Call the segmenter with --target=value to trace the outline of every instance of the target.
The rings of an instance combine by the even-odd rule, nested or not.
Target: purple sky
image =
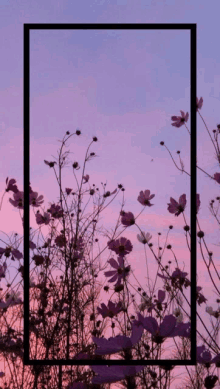
[[[146,209],[140,218],[139,226],[153,235],[152,241],[157,248],[157,233],[161,232],[164,240],[169,224],[174,225],[170,241],[181,265],[184,261],[189,270],[189,254],[184,240],[182,215],[176,218],[167,211],[167,204],[171,197],[178,199],[181,194],[186,193],[187,199],[186,217],[189,224],[190,210],[190,177],[177,171],[166,150],[158,144],[164,140],[178,163],[176,151],[180,149],[186,171],[190,169],[189,135],[184,126],[178,129],[172,126],[170,117],[190,110],[189,31],[79,31],[31,31],[30,40],[30,89],[31,183],[34,190],[45,196],[45,207],[49,201],[56,201],[59,193],[52,170],[45,165],[43,160],[53,160],[52,154],[56,157],[59,141],[67,131],[73,132],[79,127],[83,133],[81,137],[74,137],[68,142],[71,160],[82,164],[86,148],[94,134],[99,139],[91,148],[99,157],[88,163],[86,173],[90,175],[91,184],[107,183],[107,188],[112,192],[120,182],[125,186],[126,210],[138,214],[142,208],[137,199],[139,191],[147,189],[156,194],[153,202],[154,206]],[[0,41],[2,49],[0,97],[1,163],[0,197],[4,191],[6,177],[15,178],[21,190],[23,182],[23,23],[127,23],[197,23],[197,97],[203,96],[204,104],[201,112],[210,130],[214,129],[219,121],[219,70],[220,55],[217,48],[218,15],[220,7],[217,1],[209,4],[205,1],[139,1],[135,2],[125,1],[85,1],[75,4],[69,1],[1,1],[1,28]],[[206,235],[206,241],[217,265],[219,257],[219,247],[214,245],[219,243],[218,227],[208,209],[209,201],[219,195],[219,184],[211,181],[198,171],[197,190],[201,198],[201,209],[199,213],[199,222]],[[213,148],[203,123],[198,115],[197,157],[199,165],[212,175],[220,170],[213,156]],[[19,212],[11,206],[6,195],[0,217],[0,230],[8,234],[15,232],[22,234]],[[137,229],[132,226],[123,236],[129,237],[134,245],[134,251],[128,258],[131,263],[139,264],[135,273],[137,277],[142,277],[144,260],[143,247],[136,239]],[[208,305],[215,307],[212,288],[202,261],[198,253],[198,265],[199,285],[206,287],[205,292],[210,298]],[[122,198],[120,194],[103,217],[102,223],[106,228],[113,227]],[[75,186],[71,167],[64,169],[64,188]],[[6,236],[0,232],[0,238],[7,242]],[[149,255],[149,262],[154,265],[154,259]],[[30,226],[36,226],[32,217]],[[165,256],[167,262],[170,258],[168,252]]]

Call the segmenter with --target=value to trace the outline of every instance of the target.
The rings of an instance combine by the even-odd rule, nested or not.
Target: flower
[[[44,216],[39,213],[36,213],[36,222],[38,225],[43,224],[48,225],[50,221],[50,214],[45,212],[44,211]]]
[[[20,292],[16,292],[12,291],[10,294],[6,295],[6,302],[7,306],[12,306],[22,303],[22,301],[19,296],[22,293]]]
[[[216,173],[214,174],[214,178],[220,185],[220,173]]]
[[[67,241],[64,235],[62,234],[61,234],[57,236],[55,240],[56,245],[61,248],[61,247],[65,246],[65,245]]]
[[[196,194],[196,213],[198,213],[200,205],[201,205],[200,196],[199,194]]]
[[[141,232],[141,235],[137,234],[137,238],[139,241],[140,242],[144,244],[148,243],[152,238],[152,234],[151,236],[150,233],[147,233]]]
[[[7,191],[5,192],[11,191],[15,193],[17,193],[19,191],[17,187],[17,185],[15,185],[16,181],[15,179],[10,179],[8,183],[8,179],[7,177],[6,182],[7,187],[5,191]]]
[[[30,241],[29,242],[29,248],[33,250],[37,247],[36,246],[34,242]]]
[[[176,123],[172,123],[172,125],[178,128],[182,126],[185,122],[187,122],[189,117],[189,113],[187,111],[186,115],[184,112],[180,110],[181,114],[181,116],[172,116],[171,119]]]
[[[112,192],[108,191],[102,196],[105,198],[110,196],[116,193],[117,192],[117,188]]]
[[[198,109],[201,109],[203,104],[203,98],[201,97],[198,101],[198,98],[196,98],[196,110],[198,113]]]
[[[4,278],[5,277],[5,273],[7,268],[7,265],[5,261],[3,265],[0,265],[0,278]]]
[[[147,296],[142,296],[141,299],[141,304],[139,306],[139,310],[141,311],[143,311],[147,308],[151,307],[152,303],[151,298],[145,297]]]
[[[130,241],[130,240],[127,239],[123,237],[122,237],[117,240],[112,240],[107,243],[108,244],[108,248],[113,251],[120,256],[123,256],[127,254],[132,251],[133,247]]]
[[[175,213],[175,216],[179,216],[184,210],[186,205],[186,195],[184,194],[179,197],[179,203],[171,197],[170,199],[170,203],[168,203],[168,211],[171,213]]]
[[[87,175],[85,176],[84,176],[81,178],[85,180],[84,181],[83,183],[87,183],[89,181],[89,177],[91,176]]]
[[[50,167],[55,167],[53,166],[57,163],[55,161],[53,162],[49,162],[45,160],[44,159],[44,163]]]
[[[122,214],[121,223],[125,226],[130,226],[136,223],[135,222],[135,221],[133,213],[129,212],[125,213],[127,212],[123,212]]]
[[[183,315],[179,307],[177,308],[175,308],[173,312],[174,316],[175,315],[177,322],[177,323],[181,323],[183,320]]]
[[[24,192],[19,191],[15,193],[14,192],[13,198],[14,196],[14,200],[13,201],[10,197],[9,199],[9,202],[15,207],[20,208],[18,209],[23,209],[24,197]]]
[[[67,195],[69,195],[71,193],[72,189],[70,188],[65,188]]]
[[[196,291],[196,298],[199,305],[201,305],[204,301],[204,303],[208,300],[204,297],[205,296],[200,293],[200,290],[203,288],[198,286],[196,288],[197,293]]]
[[[117,283],[114,285],[119,285],[121,282],[122,277],[124,279],[128,274],[130,270],[130,266],[124,267],[124,262],[123,257],[120,256],[118,259],[118,264],[112,257],[108,262],[112,267],[116,269],[117,270],[109,271],[108,271],[103,274],[107,277],[112,277],[109,281],[109,282],[113,282],[117,280]]]
[[[4,252],[5,257],[9,257],[11,254],[11,259],[14,260],[15,260],[15,258],[19,260],[20,259],[24,256],[23,255],[19,250],[15,249],[11,248],[13,247],[8,246],[8,247],[4,248],[6,249],[0,248],[0,259]]]
[[[38,198],[38,194],[37,192],[33,192],[29,194],[29,203],[34,207],[38,207],[44,202],[43,197],[43,195],[40,195]]]
[[[151,317],[146,317],[144,318],[140,313],[139,315],[139,321],[140,327],[142,327],[152,334],[153,338],[152,340],[157,343],[159,344],[163,342],[164,341],[166,337],[173,337],[173,335],[176,325],[176,319],[173,315],[169,315],[165,316],[162,322],[159,326],[155,318]],[[137,322],[135,321],[135,322],[137,326]]]
[[[156,299],[154,304],[150,304],[152,305],[148,308],[148,312],[151,312],[154,307],[155,307],[156,305],[157,309],[162,310],[162,304],[164,300],[166,295],[165,291],[161,290],[159,290],[158,293],[158,299]]]
[[[212,358],[211,353],[207,350],[206,350],[204,345],[202,346],[198,346],[197,349],[197,362],[202,363],[208,363],[210,362]]]
[[[130,338],[126,336],[118,335],[115,337],[110,337],[109,339],[92,337],[93,340],[96,344],[98,348],[96,350],[96,355],[109,355],[127,349],[131,349],[135,344],[139,342],[142,336],[143,331],[143,327],[141,326],[137,326],[134,322],[132,325],[132,333],[131,338]]]
[[[63,212],[62,208],[58,205],[52,204],[50,208],[47,210],[50,214],[51,212],[52,217],[55,218],[59,218],[63,216]]]
[[[94,384],[113,383],[124,379],[127,377],[133,376],[137,375],[140,371],[144,369],[145,366],[128,366],[130,365],[124,366],[107,366],[91,365],[90,367],[92,368],[94,372],[99,375],[93,377],[92,382]]]
[[[101,314],[103,318],[109,317],[112,318],[120,312],[121,312],[122,308],[122,303],[120,302],[116,304],[112,303],[114,302],[109,301],[107,307],[103,302],[101,305],[102,308],[97,307],[97,311]]]
[[[137,199],[142,205],[147,206],[151,206],[154,205],[150,203],[150,200],[155,197],[155,194],[150,195],[150,190],[145,190],[144,192],[142,191],[140,192],[138,197]]]

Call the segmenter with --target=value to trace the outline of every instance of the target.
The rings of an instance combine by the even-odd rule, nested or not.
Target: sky
[[[107,190],[113,191],[120,182],[124,185],[126,204],[124,209],[137,215],[143,207],[136,201],[141,190],[149,189],[156,197],[151,201],[155,206],[146,209],[139,219],[139,227],[153,235],[152,242],[157,248],[157,235],[160,231],[164,243],[169,224],[174,226],[169,240],[181,264],[189,270],[189,254],[183,234],[183,219],[181,215],[177,218],[166,210],[171,197],[177,200],[185,192],[187,198],[186,219],[190,224],[190,181],[188,176],[177,171],[166,149],[159,145],[163,140],[178,163],[176,151],[180,149],[186,171],[190,170],[190,137],[185,127],[176,128],[171,125],[171,115],[180,115],[180,110],[190,113],[190,35],[188,31],[125,31],[117,30],[88,31],[61,31],[30,31],[30,179],[33,190],[44,195],[45,207],[52,201],[57,201],[59,193],[53,172],[44,163],[44,159],[50,161],[57,153],[60,142],[66,131],[74,132],[78,128],[83,132],[80,137],[73,136],[68,144],[71,162],[78,161],[81,167],[86,148],[94,135],[99,139],[90,149],[99,156],[88,163],[86,174],[90,175],[89,185],[107,182]],[[220,55],[217,49],[219,2],[214,0],[210,5],[205,0],[181,1],[82,1],[76,4],[70,1],[1,1],[0,8],[1,33],[0,42],[2,48],[1,65],[0,104],[1,157],[3,162],[1,170],[0,197],[4,193],[6,177],[15,178],[21,191],[23,184],[23,23],[197,23],[197,96],[205,99],[201,113],[211,132],[219,122],[220,78],[219,69]],[[197,191],[200,195],[201,203],[199,222],[206,235],[206,241],[218,267],[219,253],[219,229],[208,209],[209,201],[219,195],[219,186],[198,170],[197,181]],[[213,154],[213,147],[201,119],[197,115],[197,157],[199,166],[212,175],[220,170]],[[4,199],[0,217],[0,238],[7,242],[6,233],[18,232],[22,236],[22,226],[18,210],[14,209],[8,201],[11,196],[7,194]],[[133,226],[123,234],[133,242],[134,250],[128,258],[142,284],[146,283],[143,267],[145,263],[143,248],[135,236],[140,232]],[[216,308],[215,297],[198,250],[198,284],[204,287],[209,304]],[[120,193],[112,205],[103,214],[103,226],[113,229],[122,198]],[[64,170],[63,187],[75,187],[71,164]],[[148,254],[151,267],[155,269],[154,258]],[[34,229],[36,224],[32,215],[31,225]],[[165,253],[166,262],[170,259],[170,253]]]

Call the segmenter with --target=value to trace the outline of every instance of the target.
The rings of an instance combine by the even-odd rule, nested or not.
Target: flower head
[[[184,210],[186,205],[186,195],[184,194],[182,195],[181,195],[179,199],[179,203],[171,197],[170,199],[170,203],[168,203],[168,211],[175,214],[175,216],[179,216]]]
[[[196,98],[196,110],[198,113],[198,109],[201,109],[203,105],[203,98],[201,97],[200,99]]]
[[[115,337],[111,337],[108,339],[92,337],[93,341],[95,342],[97,346],[96,355],[108,355],[122,351],[127,349],[131,349],[135,344],[139,342],[142,336],[143,331],[143,327],[141,326],[137,326],[134,322],[132,325],[132,334],[130,338],[126,336],[118,335]]]
[[[185,122],[187,122],[189,117],[189,113],[187,111],[186,115],[183,111],[180,110],[181,114],[181,116],[172,116],[171,119],[172,121],[173,119],[174,123],[172,123],[172,125],[178,128],[182,126]]]
[[[50,208],[47,211],[52,214],[50,215],[54,218],[59,218],[63,216],[63,212],[62,208],[58,205],[52,204]]]
[[[139,241],[140,242],[144,244],[148,243],[152,238],[152,234],[151,236],[150,233],[147,233],[141,232],[141,234],[137,234],[137,238]]]
[[[97,308],[98,313],[102,315],[103,318],[109,317],[112,318],[118,314],[122,309],[122,303],[120,302],[116,304],[110,301],[109,301],[107,307],[103,302],[101,305],[102,308],[98,307]]]
[[[202,287],[197,286],[196,289],[196,299],[199,305],[201,305],[201,304],[206,302],[207,300],[201,292],[200,294],[200,290],[202,290]]]
[[[17,185],[15,185],[16,181],[15,179],[10,179],[8,183],[8,177],[6,180],[7,189],[6,187],[6,192],[11,191],[15,193],[17,193],[19,191],[17,187]]]
[[[117,281],[118,282],[114,285],[118,285],[121,284],[121,280],[125,278],[128,274],[130,270],[130,266],[124,267],[124,261],[123,257],[118,257],[118,264],[112,257],[108,262],[112,267],[116,269],[117,270],[109,271],[108,271],[103,274],[107,277],[111,277],[109,281],[109,282],[113,282]]]
[[[122,215],[121,219],[121,223],[125,226],[130,226],[134,224],[135,224],[135,219],[133,213],[129,212],[125,213],[127,212],[123,212]]]
[[[33,192],[29,194],[29,203],[34,207],[38,207],[44,202],[43,197],[43,195],[38,196],[38,193],[37,192]]]
[[[150,190],[145,190],[144,192],[142,191],[140,192],[138,197],[137,199],[142,205],[147,206],[151,206],[154,205],[150,203],[150,200],[155,197],[155,194],[150,195]]]
[[[44,211],[44,215],[42,215],[38,212],[37,214],[36,212],[36,223],[39,225],[43,224],[48,225],[50,221],[50,214],[45,212]]]
[[[82,177],[84,180],[84,182],[82,183],[87,183],[89,181],[89,177],[91,176],[88,175],[86,175]]]
[[[1,248],[0,249],[0,259],[3,254],[8,258],[11,254],[11,259],[14,260],[15,260],[15,258],[19,260],[20,259],[24,256],[23,255],[19,250],[15,249],[14,249],[10,246],[6,247],[5,249]]]
[[[133,247],[130,241],[130,240],[127,239],[123,237],[122,237],[117,240],[112,240],[108,242],[108,248],[113,251],[120,256],[124,256],[130,252],[132,251]]]

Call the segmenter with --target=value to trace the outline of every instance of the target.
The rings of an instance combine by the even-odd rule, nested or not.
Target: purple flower
[[[125,213],[127,212],[122,211],[121,214],[122,215],[121,222],[124,226],[130,226],[134,224],[135,224],[135,219],[133,213],[129,212]]]
[[[37,247],[36,246],[34,242],[30,241],[29,242],[29,248],[33,250]]]
[[[200,99],[196,98],[196,110],[198,113],[198,109],[201,109],[203,104],[203,98],[201,97]]]
[[[178,336],[190,338],[191,324],[190,322],[186,323],[180,322],[182,323],[177,323],[177,324],[173,333],[172,337]]]
[[[52,217],[55,218],[59,218],[63,216],[63,212],[61,207],[58,205],[52,204],[50,208],[47,210],[50,214],[51,212]]]
[[[216,173],[214,174],[214,178],[220,185],[220,173]]]
[[[202,346],[198,346],[197,349],[197,362],[200,363],[204,363],[202,364],[208,363],[210,362],[212,358],[211,353],[207,350],[206,350],[204,345]]]
[[[92,337],[93,341],[95,342],[97,346],[96,355],[108,355],[116,353],[126,349],[131,349],[135,344],[139,342],[142,336],[143,330],[143,326],[137,326],[134,322],[132,325],[132,333],[131,338],[130,338],[126,336],[119,335],[115,337],[110,337],[109,339]]]
[[[15,179],[10,179],[8,183],[8,177],[6,180],[7,189],[6,187],[6,192],[11,191],[15,193],[17,193],[19,191],[17,187],[17,185],[15,185],[16,181]]]
[[[50,221],[50,214],[45,212],[44,211],[44,216],[42,215],[38,212],[37,214],[36,212],[36,222],[38,225],[43,224],[48,225]]]
[[[148,308],[148,312],[151,312],[154,307],[157,306],[158,309],[162,310],[162,304],[165,298],[166,294],[163,290],[159,290],[158,293],[158,299],[156,299],[155,303],[150,306],[150,308]]]
[[[81,178],[85,180],[84,181],[83,183],[87,183],[89,181],[89,177],[91,176],[88,175],[86,175]]]
[[[43,195],[38,196],[38,193],[37,192],[33,192],[29,194],[29,203],[34,207],[38,207],[44,202],[43,197]]]
[[[103,318],[109,317],[112,318],[120,312],[121,312],[122,308],[122,303],[120,302],[116,304],[112,303],[114,302],[109,301],[107,307],[103,302],[101,305],[102,308],[97,307],[97,309],[98,313],[102,315]]]
[[[158,344],[163,342],[166,337],[172,337],[174,336],[174,332],[176,325],[176,318],[172,315],[168,315],[166,316],[165,316],[162,322],[159,326],[155,318],[151,317],[141,318],[143,327],[149,332],[152,334],[153,338],[152,340]]]
[[[67,188],[65,189],[67,194],[68,195],[71,193],[72,189],[71,188]]]
[[[196,298],[199,305],[201,305],[201,304],[206,302],[208,300],[204,297],[205,296],[200,293],[200,290],[203,288],[198,286],[196,289]]]
[[[174,123],[172,123],[172,125],[178,128],[182,126],[185,122],[187,122],[189,117],[189,113],[187,111],[186,115],[183,111],[180,110],[181,114],[181,116],[172,116],[171,119],[172,121],[173,119]]]
[[[9,202],[15,207],[21,209],[25,208],[24,207],[23,205],[24,201],[24,193],[19,191],[13,194],[14,199],[13,201],[10,197],[9,200]]]
[[[186,205],[186,195],[184,194],[182,195],[181,195],[179,199],[179,203],[171,197],[170,199],[170,203],[168,203],[168,211],[171,213],[175,213],[175,216],[179,216],[184,210]]]
[[[108,248],[113,251],[117,254],[122,257],[123,256],[127,254],[132,251],[133,247],[130,241],[130,240],[127,239],[123,237],[122,237],[117,240],[112,240],[108,242]]]
[[[142,191],[140,192],[138,197],[137,199],[142,205],[147,206],[151,206],[154,205],[150,203],[150,200],[155,197],[155,194],[151,195],[150,194],[150,190],[145,190],[144,192]]]
[[[9,247],[4,248],[6,249],[0,248],[0,259],[3,254],[6,256],[4,257],[10,257],[11,254],[11,259],[14,260],[15,260],[14,257],[19,260],[20,259],[24,256],[23,255],[20,251],[9,246]]]
[[[104,366],[92,365],[90,366],[96,374],[99,374],[97,376],[93,377],[92,383],[94,384],[113,383],[125,379],[126,377],[135,376],[142,370],[143,370],[145,366],[128,366],[130,365],[124,366]]]
[[[65,236],[62,234],[61,234],[57,236],[55,240],[56,245],[61,248],[62,247],[64,247],[67,241]]]
[[[118,257],[118,264],[112,257],[108,262],[112,267],[116,269],[117,270],[109,271],[108,271],[103,274],[107,277],[113,277],[109,280],[107,281],[112,282],[118,281],[117,282],[115,285],[119,285],[121,282],[122,278],[124,279],[128,274],[130,270],[130,266],[124,267],[124,261],[123,257]]]
[[[5,261],[3,265],[0,265],[0,278],[4,278],[5,277],[5,273],[7,268],[7,265]]]
[[[49,162],[45,160],[44,159],[45,164],[49,166],[50,167],[54,167],[55,163],[56,164],[55,160],[54,162]]]

